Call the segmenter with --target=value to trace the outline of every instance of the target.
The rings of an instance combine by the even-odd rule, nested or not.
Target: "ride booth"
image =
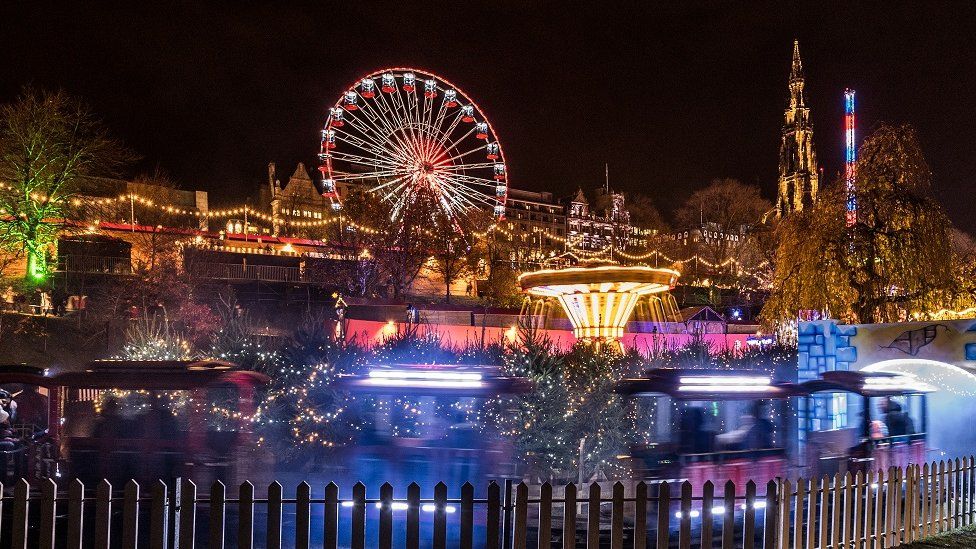
[[[902,468],[909,464],[925,464],[927,447],[927,394],[936,389],[910,375],[878,372],[852,371],[827,371],[820,378],[804,382],[800,386],[804,394],[799,400],[798,407],[800,448],[806,470],[803,475],[811,478],[826,475],[885,470],[892,466]]]
[[[786,476],[789,471],[788,451],[792,438],[788,399],[797,394],[797,385],[774,382],[769,374],[761,371],[685,369],[650,369],[643,378],[624,379],[618,385],[618,393],[634,397],[647,397],[649,402],[639,404],[647,441],[633,448],[630,454],[631,466],[637,476],[645,479],[690,481],[698,496],[706,480],[720,487],[728,480],[735,482],[737,493],[742,495],[749,480],[762,484],[772,479]]]

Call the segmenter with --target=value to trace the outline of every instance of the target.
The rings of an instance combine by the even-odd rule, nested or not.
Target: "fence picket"
[[[433,541],[432,545],[433,549],[445,549],[446,545],[446,524],[447,502],[447,488],[446,484],[442,482],[438,482],[434,488],[434,502]]]
[[[513,549],[526,549],[527,539],[527,523],[528,501],[528,490],[527,485],[523,482],[516,484],[515,493],[515,520],[513,544]]]
[[[391,549],[392,545],[392,530],[393,516],[392,512],[393,498],[393,486],[387,482],[380,487],[379,537],[378,537],[379,549]]]
[[[646,549],[647,523],[647,484],[642,481],[636,485],[635,498],[635,517],[634,540],[634,549]]]
[[[351,545],[352,549],[365,549],[365,510],[366,486],[361,482],[357,482],[353,487],[352,498],[353,496],[351,528]]]
[[[755,538],[755,514],[756,486],[754,481],[750,480],[746,486],[745,505],[743,529],[743,540],[742,545],[743,549],[753,549]]]
[[[53,480],[49,478],[40,481],[40,520],[38,536],[38,547],[44,549],[54,549],[55,532],[56,500],[57,487]]]
[[[600,485],[596,482],[590,483],[587,507],[588,511],[587,516],[587,532],[586,536],[587,543],[586,545],[587,549],[599,549],[600,503],[601,498],[600,493]]]
[[[690,482],[684,481],[681,485],[681,497],[679,511],[680,511],[679,528],[679,549],[690,549],[691,543],[691,519],[692,487]],[[622,545],[613,548],[611,549],[621,549]]]
[[[821,478],[820,489],[820,517],[818,525],[818,547],[823,548],[828,547],[830,543],[829,534],[830,498],[830,477],[825,475]]]
[[[460,549],[472,549],[473,544],[474,487],[470,482],[466,482],[461,486],[460,531]],[[550,505],[550,514],[551,512],[551,503]]]
[[[123,522],[122,545],[123,549],[136,549],[138,544],[139,508],[140,486],[134,480],[130,480],[124,487],[122,520]]]
[[[624,507],[624,487],[622,483],[618,481],[613,485],[612,490],[611,523],[611,549],[622,549],[623,545],[624,527],[623,523]]]
[[[226,486],[218,480],[214,482],[211,488],[209,510],[210,517],[209,524],[209,540],[208,549],[223,549],[225,545]]]
[[[953,497],[952,499],[953,503],[953,529],[958,528],[962,525],[960,516],[961,502],[961,496],[962,474],[961,463],[959,458],[955,458],[954,461]]]
[[[325,489],[325,498],[323,528],[323,545],[324,549],[336,549],[338,541],[338,512],[339,506],[338,487],[334,482],[330,482]]]
[[[920,479],[920,524],[920,536],[924,537],[928,535],[929,519],[929,503],[928,501],[931,487],[929,477],[929,463],[922,464]]]
[[[779,502],[777,509],[777,523],[779,526],[778,542],[777,547],[784,549],[790,548],[790,525],[791,509],[792,483],[787,479],[781,482]]]
[[[281,484],[274,480],[267,488],[267,510],[266,533],[266,549],[280,549],[282,542],[282,492],[283,492]]]
[[[161,480],[157,480],[153,485],[151,498],[150,513],[150,549],[168,549],[168,536],[169,528],[168,521],[169,517],[168,494],[168,488],[165,482]]]
[[[15,549],[26,549],[28,542],[29,489],[29,484],[25,479],[21,478],[16,483],[14,489],[14,501],[11,547]]]
[[[930,465],[930,471],[928,492],[929,506],[928,529],[927,535],[934,535],[937,530],[937,526],[936,521],[938,513],[937,509],[938,503],[938,464],[933,461]]]
[[[889,527],[887,541],[889,547],[897,546],[900,542],[900,516],[899,512],[901,497],[901,480],[898,468],[893,466],[889,468],[889,478],[887,498],[889,502],[888,509],[890,515],[888,522]]]
[[[415,483],[411,483],[408,487],[407,492],[407,504],[406,545],[408,549],[419,549],[419,525],[421,490],[419,484]],[[489,507],[488,512],[489,518],[492,516],[492,507],[494,504],[494,510],[497,516],[499,509],[499,488],[497,484],[493,482],[489,485]],[[489,544],[493,549],[497,549],[498,539],[498,517],[496,516],[493,524],[489,519],[488,524],[489,536],[495,534],[495,541],[493,546]]]
[[[563,541],[562,545],[563,549],[575,549],[576,545],[575,539],[576,535],[577,497],[577,489],[575,485],[571,483],[566,485],[564,489],[563,528]]]
[[[249,481],[244,481],[239,488],[238,509],[238,549],[253,549],[253,530],[254,508],[254,485]]]
[[[310,527],[311,509],[310,505],[311,495],[311,487],[309,483],[302,481],[296,488],[296,501],[295,544],[296,549],[309,549],[310,545]]]
[[[551,526],[552,504],[552,487],[550,483],[546,482],[540,487],[539,512],[539,520],[537,545],[538,549],[549,549],[551,545]]]
[[[806,528],[804,549],[814,549],[815,543],[817,508],[817,493],[818,491],[816,478],[811,478],[808,482],[808,489],[806,515]]]
[[[967,502],[968,504],[966,509],[967,521],[967,525],[973,524],[974,520],[973,512],[976,510],[976,505],[974,505],[974,489],[976,489],[976,456],[970,455],[968,457],[967,480],[966,484]]]
[[[969,522],[969,493],[968,489],[969,485],[970,466],[969,457],[962,457],[962,464],[960,494],[960,526],[968,526]]]
[[[917,537],[915,533],[916,529],[917,495],[917,478],[915,465],[908,465],[906,469],[906,493],[904,507],[903,523],[905,524],[905,533],[904,538],[906,542],[914,541]]]
[[[701,541],[700,543],[701,549],[712,549],[713,545],[713,513],[712,513],[714,493],[714,484],[709,480],[704,483],[702,493],[701,530]],[[644,549],[640,547],[635,544],[635,549]]]
[[[670,509],[670,487],[667,481],[658,483],[656,543],[655,547],[658,549],[668,549],[669,545]]]
[[[502,509],[503,516],[502,523],[502,549],[511,549],[513,538],[512,532],[513,520],[514,502],[513,498],[514,494],[514,483],[513,479],[505,479],[504,502]]]
[[[885,509],[884,505],[885,499],[885,483],[884,472],[879,469],[877,474],[875,500],[874,525],[874,549],[882,549],[883,543],[885,538],[884,534],[885,528]]]
[[[778,485],[775,480],[770,480],[766,486],[765,507],[763,533],[763,545],[764,549],[771,549],[775,547],[776,539],[776,530],[778,494]]]
[[[794,512],[794,531],[793,535],[794,539],[793,549],[804,549],[804,544],[805,540],[803,535],[805,518],[804,507],[806,499],[807,483],[805,479],[799,478],[796,483],[795,511]]]
[[[843,510],[842,504],[843,482],[843,477],[838,473],[834,475],[831,493],[831,541],[832,547],[838,548],[842,547],[842,532]]]
[[[81,549],[84,539],[84,485],[80,480],[76,478],[69,484],[68,493],[68,521],[67,542],[66,549]],[[2,493],[2,488],[0,488],[0,493]]]
[[[853,499],[853,486],[854,480],[849,470],[843,477],[844,484],[843,491],[843,503],[842,542],[840,547],[847,549],[851,547],[853,540],[854,532],[852,523],[854,510]]]
[[[197,497],[197,488],[194,482],[184,477],[181,481],[181,489],[179,535],[178,539],[179,545],[173,549],[195,549]]]
[[[501,511],[501,502],[500,487],[495,481],[491,481],[488,486],[486,512],[486,549],[498,549]],[[419,534],[417,533],[419,520],[419,516],[415,510],[412,516],[413,532],[413,540],[411,545],[411,518],[410,511],[408,511],[407,540],[407,549],[415,549],[419,548]],[[414,505],[419,507],[419,487],[414,483],[408,489],[408,505]]]
[[[863,505],[864,491],[863,476],[861,470],[854,475],[853,508],[853,515],[851,545],[852,549],[860,549],[861,545],[862,527],[862,519],[864,511]]]
[[[941,460],[938,464],[938,469],[936,485],[936,525],[935,534],[943,533],[944,505],[945,500],[943,496],[945,484],[945,462]]]
[[[94,528],[95,536],[94,549],[110,549],[111,543],[112,490],[112,486],[108,481],[103,479],[98,485],[96,489],[95,522]]]
[[[735,499],[735,484],[729,479],[724,486],[724,508],[722,532],[722,549],[732,549],[734,546],[734,521]]]

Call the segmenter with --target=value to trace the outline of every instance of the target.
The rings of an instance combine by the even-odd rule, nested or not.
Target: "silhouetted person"
[[[774,426],[772,422],[764,417],[764,404],[760,401],[756,401],[753,405],[752,410],[753,422],[747,434],[745,444],[746,449],[767,449],[773,447],[773,438]]]
[[[679,449],[682,454],[692,454],[705,453],[711,451],[711,433],[704,430],[705,420],[704,410],[699,407],[693,407],[684,410],[681,416],[679,428]]]
[[[17,422],[32,425],[39,430],[47,429],[48,424],[48,397],[41,395],[38,391],[38,387],[33,385],[25,385],[22,390],[14,399],[17,404]]]
[[[884,419],[888,429],[888,436],[901,436],[914,434],[914,427],[913,422],[909,415],[903,411],[901,405],[893,401],[887,401],[885,408]]]

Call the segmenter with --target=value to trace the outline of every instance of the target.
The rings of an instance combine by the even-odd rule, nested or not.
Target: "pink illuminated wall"
[[[499,341],[505,339],[513,340],[518,336],[515,330],[498,327],[485,327],[450,325],[430,325],[429,330],[441,334],[446,343],[458,346]],[[348,320],[347,339],[354,338],[362,344],[375,344],[392,335],[402,328],[401,324],[389,322],[358,320]],[[625,349],[635,348],[645,355],[653,347],[679,347],[687,343],[692,336],[688,334],[670,334],[626,333],[620,340]],[[745,348],[748,334],[703,334],[704,339],[709,342],[714,350]],[[544,330],[560,349],[567,350],[575,343],[576,339],[570,330]]]

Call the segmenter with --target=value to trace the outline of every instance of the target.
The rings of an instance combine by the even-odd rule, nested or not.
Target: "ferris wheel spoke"
[[[335,159],[358,165],[367,166],[378,166],[390,169],[402,168],[402,164],[379,158],[371,158],[336,150],[332,150],[329,154]]]
[[[444,169],[450,169],[451,166],[457,166],[464,167],[473,166],[470,164],[457,164],[456,161],[474,153],[485,150],[485,145],[481,145],[477,147],[460,154],[444,159],[437,160],[437,166],[444,166]],[[494,165],[494,163],[488,163],[486,164],[489,168]]]
[[[487,162],[483,163],[461,164],[453,164],[445,165],[441,168],[439,165],[438,169],[448,171],[452,171],[472,169],[478,169],[493,168],[495,164],[494,162]],[[465,155],[461,155],[453,158],[459,158]],[[477,149],[470,152],[475,152],[481,149]]]
[[[363,102],[382,124],[382,128],[386,132],[388,141],[391,139],[395,140],[397,145],[401,151],[408,151],[411,147],[403,138],[399,129],[403,127],[402,120],[397,117],[393,120],[388,119],[383,113],[384,109],[380,105],[386,106],[385,94],[381,92],[378,96],[382,101]],[[385,109],[395,115],[396,113],[387,108]]]
[[[374,172],[352,173],[331,177],[335,181],[349,181],[361,179],[372,179],[384,177],[392,177],[411,173],[412,170],[402,169],[395,170],[375,171]]]
[[[475,132],[475,128],[472,127],[463,135],[458,139],[453,141],[453,142],[450,146],[446,147],[439,153],[437,157],[433,158],[431,161],[435,163],[439,163],[441,159],[445,158],[449,155],[450,151],[456,148],[465,140]]]
[[[353,129],[354,128],[365,137],[365,139],[340,128],[334,128],[335,131],[344,135],[355,145],[365,149],[365,144],[368,143],[375,147],[374,153],[381,151],[384,156],[388,157],[392,157],[404,162],[408,162],[408,157],[388,146],[388,142],[380,142],[375,135],[377,131],[370,131],[369,127],[355,115],[351,115],[345,119]]]
[[[489,203],[489,196],[469,187],[465,182],[452,175],[438,175],[438,180],[440,181],[443,188],[448,188],[456,195],[463,198],[471,203],[475,201],[485,204]]]
[[[408,173],[408,174],[392,179],[374,187],[370,188],[370,192],[377,192],[397,184],[404,181],[409,182],[412,176],[412,173]]]
[[[488,186],[493,189],[501,182],[491,179],[483,178],[457,173],[451,173],[450,176],[454,178],[465,182],[469,184]]]

